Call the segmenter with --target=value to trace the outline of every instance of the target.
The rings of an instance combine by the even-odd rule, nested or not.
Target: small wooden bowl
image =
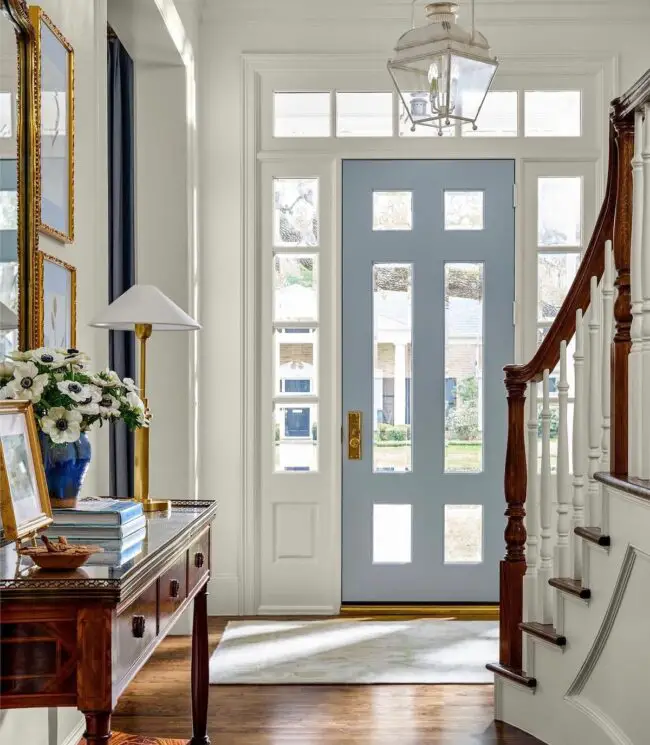
[[[64,570],[73,570],[82,566],[88,559],[92,555],[99,552],[103,552],[103,548],[96,546],[71,546],[65,550],[49,551],[46,546],[24,548],[19,551],[20,555],[30,557],[38,567],[45,570],[61,571]]]

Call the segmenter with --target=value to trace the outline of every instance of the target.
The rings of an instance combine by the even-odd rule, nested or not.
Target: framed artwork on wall
[[[73,48],[45,13],[38,6],[31,6],[30,15],[35,31],[35,55],[34,72],[37,83],[35,93],[36,157],[36,207],[40,230],[64,242],[72,242],[74,238],[74,55]]]
[[[37,286],[36,297],[37,307],[36,311],[37,345],[52,348],[70,349],[76,347],[76,268],[56,258],[39,251],[37,256],[36,279]]]
[[[0,511],[5,538],[18,541],[49,525],[53,521],[48,491],[40,451],[37,426],[31,402],[12,400],[0,402]]]

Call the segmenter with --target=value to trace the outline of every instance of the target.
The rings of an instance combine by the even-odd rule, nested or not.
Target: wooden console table
[[[207,501],[173,501],[171,514],[147,514],[147,534],[141,554],[121,567],[86,565],[77,571],[56,573],[40,571],[27,559],[20,560],[12,543],[0,547],[0,709],[75,706],[85,715],[87,745],[109,745],[111,715],[118,698],[192,600],[194,604],[191,684],[193,731],[191,745],[208,745],[207,724],[209,666],[206,587],[209,580],[211,525],[218,505]]]

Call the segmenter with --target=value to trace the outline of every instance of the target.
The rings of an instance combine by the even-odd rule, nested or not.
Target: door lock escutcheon
[[[362,411],[348,411],[348,460],[362,460]]]

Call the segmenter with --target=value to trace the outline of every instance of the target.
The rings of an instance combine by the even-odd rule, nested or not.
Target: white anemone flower
[[[3,386],[5,387],[0,387],[0,401],[7,400],[9,397],[9,391],[8,386]]]
[[[76,407],[76,410],[83,415],[90,416],[96,416],[100,414],[100,408],[99,403],[101,400],[103,395],[101,390],[95,386],[91,385],[87,385],[85,388],[87,394],[86,398],[79,403]]]
[[[104,393],[98,403],[100,415],[106,419],[116,418],[120,416],[120,401],[108,393]]]
[[[55,444],[70,443],[76,442],[79,438],[81,434],[82,415],[74,410],[67,410],[62,407],[53,407],[48,412],[46,416],[41,419],[41,428],[50,438]]]
[[[56,368],[60,367],[66,364],[64,355],[54,349],[42,347],[32,351],[31,358],[33,361],[45,366]]]
[[[148,420],[147,413],[144,402],[142,400],[135,392],[129,392],[124,400],[129,407],[137,412],[139,420],[142,426],[148,426]]]
[[[80,403],[89,398],[90,394],[86,385],[74,380],[64,380],[57,383],[57,389],[76,402]]]
[[[28,361],[32,359],[32,351],[24,351],[12,350],[9,354],[10,359],[16,362],[23,362]]]
[[[106,369],[92,378],[93,383],[103,388],[106,387],[115,387],[121,385],[122,382],[117,374],[113,371]]]
[[[35,403],[39,401],[44,389],[48,382],[49,378],[47,373],[39,374],[36,366],[33,362],[17,363],[14,370],[14,377],[7,385],[9,392],[9,396],[14,399],[25,400],[31,401]]]
[[[134,380],[129,377],[123,379],[122,383],[124,387],[128,392],[137,393],[140,391]]]

